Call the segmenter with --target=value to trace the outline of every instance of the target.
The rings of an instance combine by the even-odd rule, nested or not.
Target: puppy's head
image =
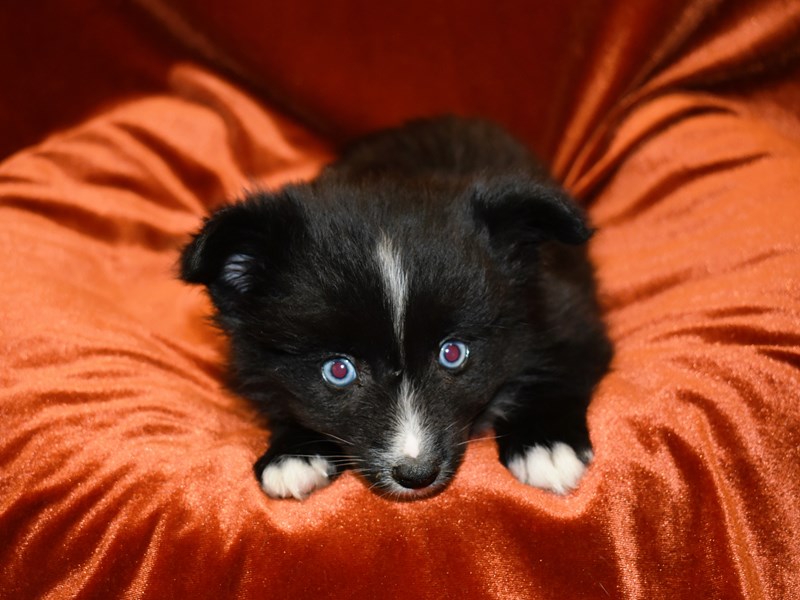
[[[445,181],[399,185],[372,183],[349,184],[326,179],[251,196],[212,215],[182,254],[181,275],[185,281],[206,286],[216,307],[218,323],[231,339],[233,387],[264,406],[275,424],[285,419],[342,440],[341,451],[350,456],[362,475],[384,493],[408,499],[428,495],[442,489],[455,473],[475,424],[490,419],[517,379],[536,362],[546,326],[536,316],[537,249],[544,243],[582,244],[591,235],[582,214],[560,188],[513,176],[462,182]]]

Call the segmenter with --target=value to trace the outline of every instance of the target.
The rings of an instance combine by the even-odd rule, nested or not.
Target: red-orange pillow
[[[236,83],[221,58],[214,69],[164,62],[163,90],[96,109],[93,116],[0,163],[0,412],[4,429],[0,439],[0,595],[11,597],[410,597],[603,598],[792,597],[799,588],[800,430],[800,279],[798,275],[800,164],[796,71],[797,11],[781,3],[689,4],[681,10],[641,14],[620,3],[584,6],[586,23],[569,42],[589,45],[559,88],[571,105],[525,104],[517,91],[543,80],[508,79],[452,108],[481,113],[480,97],[499,96],[487,115],[504,120],[554,160],[557,171],[588,206],[599,231],[592,243],[607,319],[618,350],[612,370],[598,390],[588,418],[597,458],[578,491],[564,498],[518,484],[499,463],[491,440],[475,442],[452,486],[440,496],[418,503],[395,503],[376,496],[350,474],[303,502],[270,500],[259,490],[250,466],[266,444],[266,426],[250,406],[223,390],[224,342],[208,323],[206,298],[173,278],[177,249],[211,207],[256,181],[268,186],[311,176],[334,152],[328,136],[310,133],[263,101],[268,89],[349,135],[387,120],[450,102],[447,86],[400,95],[396,109],[379,104],[392,77],[360,81],[382,64],[362,72],[358,52],[328,66],[352,84],[341,64],[355,64],[358,86],[325,87],[318,103],[304,86],[291,87],[265,70],[253,69],[261,88]],[[528,38],[473,22],[440,41],[458,57],[458,40],[474,30],[503,47]],[[334,32],[352,28],[355,48],[388,33],[359,27],[353,20],[330,24]],[[409,74],[435,71],[424,55],[408,52]],[[301,79],[301,67],[271,50],[268,58]],[[210,45],[233,56],[244,50],[209,33]],[[529,61],[564,61],[556,44]],[[255,2],[241,19],[265,30]],[[469,81],[463,66],[443,79]],[[653,41],[659,52],[628,54]],[[560,11],[539,9],[557,27]],[[290,18],[276,12],[271,34]]]

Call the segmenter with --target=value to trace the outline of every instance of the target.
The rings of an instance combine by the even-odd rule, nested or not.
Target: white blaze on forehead
[[[403,268],[400,256],[389,237],[384,234],[377,245],[377,260],[385,291],[391,305],[394,333],[402,348],[403,327],[407,298],[408,278]]]
[[[416,394],[409,382],[404,378],[401,383],[397,406],[396,425],[393,441],[393,449],[396,454],[412,458],[417,458],[425,447],[426,433],[422,424],[422,418],[416,406]]]
[[[379,240],[376,250],[377,261],[386,296],[392,313],[393,329],[401,354],[403,350],[403,333],[408,291],[408,277],[403,267],[401,256],[391,239],[385,233]],[[416,393],[407,379],[403,378],[398,395],[391,446],[391,454],[397,458],[403,457],[416,458],[431,444],[426,442],[427,437],[423,424],[423,419],[417,407]]]

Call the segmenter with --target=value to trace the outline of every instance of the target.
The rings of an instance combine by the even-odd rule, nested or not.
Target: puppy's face
[[[488,421],[502,409],[501,399],[518,376],[540,359],[534,352],[544,325],[536,321],[528,286],[536,274],[535,246],[548,238],[589,237],[581,215],[555,195],[555,189],[509,179],[460,185],[387,188],[375,184],[355,186],[328,181],[290,187],[274,195],[260,194],[216,213],[183,254],[183,279],[207,285],[218,311],[217,320],[231,338],[233,380],[238,392],[264,405],[275,426],[288,421],[337,440],[358,471],[381,491],[410,498],[434,492],[449,483],[462,458],[467,440],[476,423]]]

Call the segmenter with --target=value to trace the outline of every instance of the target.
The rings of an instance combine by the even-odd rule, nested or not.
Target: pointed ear
[[[579,245],[587,242],[593,233],[583,212],[565,190],[554,184],[536,181],[524,176],[505,176],[483,180],[474,184],[471,191],[473,213],[477,221],[485,225],[494,243],[514,246],[552,240],[567,244]]]
[[[291,239],[300,232],[304,222],[300,205],[286,192],[274,194],[260,192],[247,197],[244,201],[223,207],[206,219],[202,228],[183,249],[180,261],[180,277],[188,283],[201,284],[208,287],[216,302],[220,294],[241,293],[248,291],[272,268],[281,263]]]

